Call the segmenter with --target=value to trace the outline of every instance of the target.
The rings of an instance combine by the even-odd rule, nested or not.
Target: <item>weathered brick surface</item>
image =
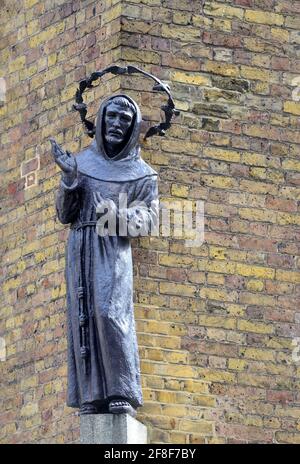
[[[129,62],[152,72],[170,84],[181,114],[169,132],[168,139],[154,138],[144,144],[144,157],[159,171],[161,197],[165,200],[203,200],[205,213],[205,241],[200,248],[186,248],[184,240],[173,237],[145,238],[134,244],[136,314],[142,367],[145,404],[138,417],[149,426],[151,442],[174,443],[300,443],[300,362],[292,358],[300,332],[299,211],[299,79],[300,66],[298,49],[300,18],[298,2],[271,0],[194,1],[190,0],[54,1],[27,0],[22,2],[6,2],[1,11],[1,77],[6,78],[7,90],[6,100],[0,107],[2,127],[0,161],[3,181],[1,187],[1,218],[2,282],[0,335],[6,340],[7,360],[1,363],[0,442],[73,442],[78,440],[78,418],[65,404],[66,370],[64,246],[68,231],[55,218],[54,195],[59,176],[50,156],[48,138],[53,136],[73,153],[90,143],[81,128],[78,116],[71,111],[76,82],[91,72],[115,62]],[[160,96],[150,94],[150,82],[140,77],[111,78],[88,94],[91,115],[103,95],[121,89],[134,97],[142,107],[146,127],[159,118]]]

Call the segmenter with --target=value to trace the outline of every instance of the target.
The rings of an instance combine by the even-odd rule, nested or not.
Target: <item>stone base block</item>
[[[90,415],[82,415],[80,418],[80,443],[85,444],[147,444],[147,427],[128,414],[92,414]]]

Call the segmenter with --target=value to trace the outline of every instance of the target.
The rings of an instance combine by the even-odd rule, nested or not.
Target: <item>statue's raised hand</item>
[[[63,173],[63,179],[68,185],[72,184],[77,177],[77,164],[76,159],[71,153],[67,151],[65,152],[53,138],[50,138],[52,149],[52,154],[55,161],[58,166],[59,166]]]

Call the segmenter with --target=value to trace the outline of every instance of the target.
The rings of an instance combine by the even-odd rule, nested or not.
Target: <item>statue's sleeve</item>
[[[79,182],[77,177],[74,181],[70,186],[65,183],[61,177],[59,188],[56,199],[56,209],[57,215],[61,223],[64,224],[72,223],[76,218],[79,211],[80,206],[79,191]]]
[[[151,234],[155,234],[158,224],[159,212],[158,191],[157,176],[150,176],[152,177],[147,177],[138,181],[134,192],[134,201],[130,203],[127,208],[119,209],[118,213],[119,225],[119,235],[125,235],[121,231],[121,225],[127,224],[127,236],[132,238],[140,236],[146,236]]]

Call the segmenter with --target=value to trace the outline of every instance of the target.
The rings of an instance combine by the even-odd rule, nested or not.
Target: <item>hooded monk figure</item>
[[[66,253],[67,312],[68,328],[68,383],[67,406],[80,408],[80,414],[107,413],[128,413],[134,416],[136,408],[142,406],[139,360],[134,318],[131,238],[141,235],[149,235],[157,221],[158,207],[157,173],[141,159],[138,141],[140,133],[141,115],[137,104],[127,95],[117,95],[107,99],[102,103],[97,116],[96,138],[89,146],[75,157],[68,152],[64,152],[55,141],[51,138],[53,158],[63,172],[56,201],[57,216],[63,224],[71,223]]]

